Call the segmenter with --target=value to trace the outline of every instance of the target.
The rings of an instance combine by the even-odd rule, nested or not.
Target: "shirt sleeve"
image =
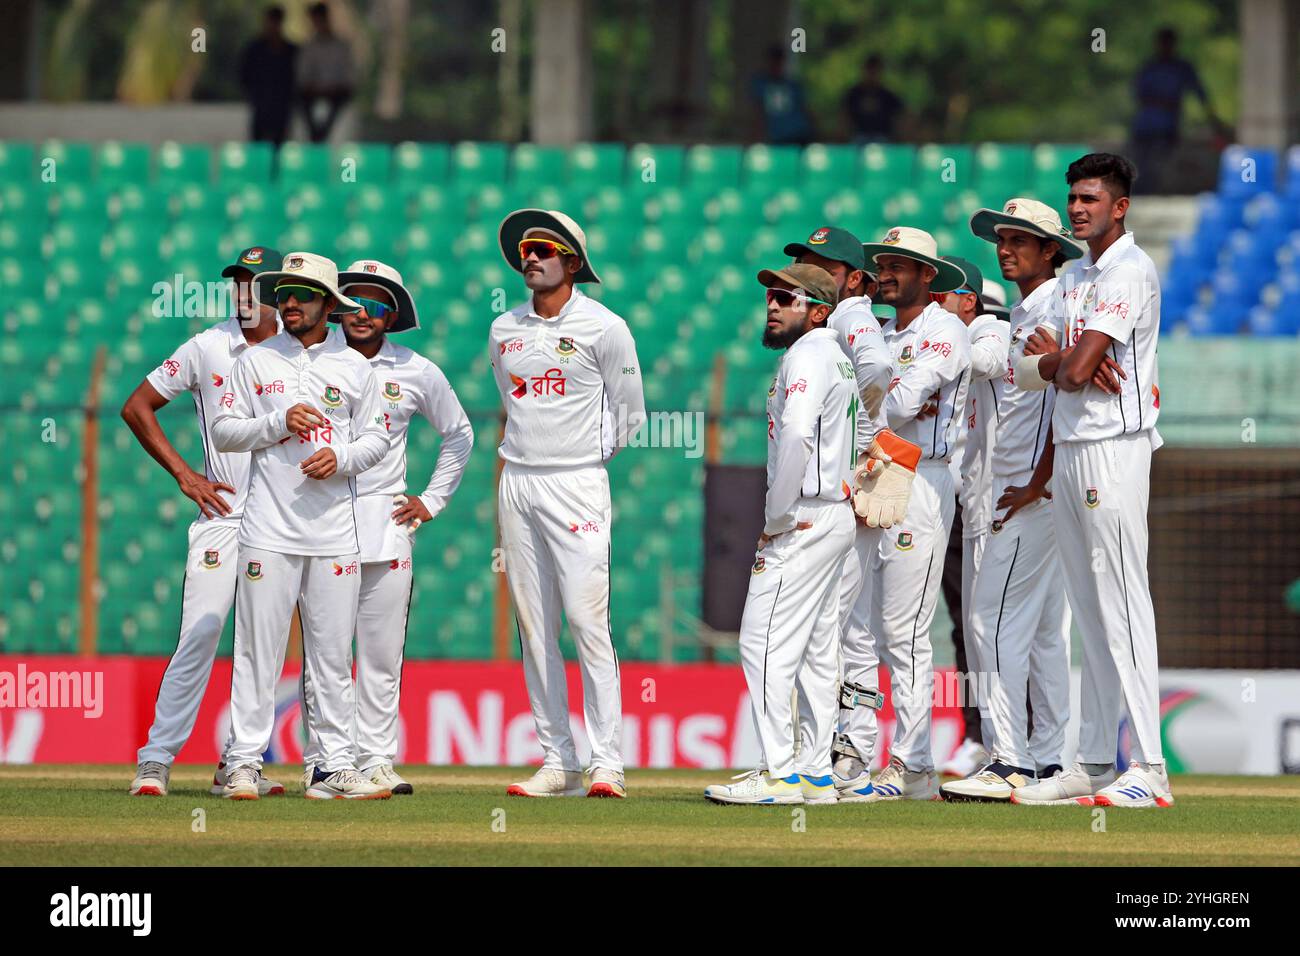
[[[389,450],[390,440],[384,424],[378,382],[368,363],[360,382],[359,395],[351,417],[351,441],[335,449],[338,475],[354,476],[367,470],[380,462]]]
[[[286,412],[274,409],[260,416],[256,416],[252,398],[254,390],[251,380],[253,374],[249,357],[253,353],[245,352],[235,363],[230,374],[229,389],[231,400],[228,408],[223,404],[213,421],[212,430],[213,442],[219,452],[250,452],[276,444],[291,435],[286,423]]]
[[[641,371],[632,335],[625,321],[616,317],[608,325],[598,340],[594,351],[605,387],[605,412],[609,427],[603,428],[602,455],[606,461],[627,444],[629,437],[639,429],[646,417]]]
[[[196,336],[187,340],[162,364],[147,375],[146,380],[161,395],[169,402],[184,392],[191,391],[197,386],[200,369],[200,349]]]
[[[458,487],[471,454],[474,439],[472,427],[455,393],[442,371],[430,362],[423,377],[418,410],[433,426],[443,439],[434,471],[424,492],[419,496],[431,516],[436,516],[445,506]]]
[[[893,373],[892,357],[878,325],[872,317],[864,316],[855,320],[850,330],[849,339],[857,381],[858,390],[863,399],[864,407],[868,417],[874,418],[879,412],[880,405],[888,389]]]
[[[509,380],[509,375],[504,369],[499,352],[499,347],[494,336],[490,331],[487,348],[493,377],[496,384],[503,407],[508,412],[509,407],[508,400],[509,391],[513,388]]]
[[[796,523],[793,509],[801,494],[804,477],[815,447],[817,423],[823,407],[828,384],[814,362],[803,356],[788,354],[775,387],[784,389],[784,403],[781,409],[773,473],[766,496],[764,534],[773,535],[794,529]]]
[[[980,381],[993,380],[1006,373],[1010,344],[1010,331],[1009,324],[994,318],[971,328],[971,380]]]
[[[1095,295],[1092,306],[1085,319],[1084,330],[1095,330],[1105,333],[1117,342],[1126,342],[1132,334],[1139,315],[1146,313],[1149,299],[1155,291],[1145,277],[1143,270],[1125,265],[1115,269],[1097,281],[1094,287]]]
[[[966,329],[944,328],[938,332],[943,338],[927,342],[891,387],[884,403],[885,414],[891,428],[896,430],[913,420],[930,396],[955,380],[970,368],[969,340],[963,341],[956,336],[966,339]]]

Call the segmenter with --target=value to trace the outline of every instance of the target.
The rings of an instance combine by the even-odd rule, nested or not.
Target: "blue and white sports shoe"
[[[939,793],[937,776],[934,770],[918,771],[908,770],[899,758],[892,757],[889,765],[877,775],[874,787],[877,800],[939,800]]]
[[[811,776],[800,773],[798,775],[805,804],[835,804],[839,801],[833,775]]]
[[[833,776],[838,795],[839,802],[875,802],[879,798],[873,786],[869,769],[858,757],[843,754],[835,763]]]
[[[772,779],[765,770],[753,770],[733,777],[736,783],[724,785],[711,785],[705,788],[705,796],[709,801],[720,804],[746,804],[755,805],[800,804],[805,803],[802,785],[798,774],[792,774],[785,778]]]
[[[1097,791],[1093,798],[1094,806],[1143,808],[1158,807],[1165,808],[1173,806],[1174,802],[1164,765],[1140,764],[1134,763],[1113,783]]]

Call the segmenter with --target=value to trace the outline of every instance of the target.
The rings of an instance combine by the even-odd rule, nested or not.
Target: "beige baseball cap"
[[[1064,228],[1056,210],[1034,199],[1018,197],[1007,200],[1001,212],[983,207],[973,213],[970,222],[970,229],[975,236],[990,242],[996,243],[1002,230],[1011,229],[1023,231],[1057,243],[1066,259],[1081,258],[1083,250],[1068,230]]]

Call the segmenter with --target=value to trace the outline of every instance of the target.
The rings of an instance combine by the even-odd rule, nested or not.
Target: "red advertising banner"
[[[0,657],[0,763],[131,763],[146,738],[166,658]],[[522,672],[518,662],[412,661],[405,666],[402,686],[400,764],[524,765],[541,761]],[[622,665],[624,751],[628,766],[726,768],[755,766],[759,754],[742,670],[730,665],[661,665],[630,662]],[[191,737],[178,760],[184,763],[216,763],[229,723],[230,660],[217,661]],[[294,763],[301,759],[302,732],[298,699],[298,665],[289,663],[277,688],[276,722],[267,756],[270,761]],[[934,753],[947,756],[961,742],[961,712],[951,705],[934,707]],[[569,707],[581,758],[586,759],[579,669],[568,665]],[[880,714],[882,761],[892,737],[893,713],[888,701]],[[32,692],[42,686],[48,689],[43,699]]]

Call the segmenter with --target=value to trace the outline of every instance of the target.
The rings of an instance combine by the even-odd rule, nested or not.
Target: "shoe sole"
[[[822,796],[810,797],[805,794],[804,803],[810,805],[837,805],[840,801],[839,796]]]
[[[605,783],[596,783],[591,786],[586,795],[589,798],[614,798],[621,799],[626,798],[626,792],[617,788],[613,785]]]
[[[413,788],[411,784],[407,783],[402,783],[390,789],[393,796],[402,795],[413,795]]]
[[[1097,795],[1093,800],[1093,805],[1097,806],[1108,807],[1140,809],[1163,808],[1173,807],[1174,802],[1172,797],[1166,798],[1160,797],[1141,802],[1129,802],[1115,803],[1108,797],[1104,795]]]
[[[940,797],[945,802],[1008,803],[1011,796],[1010,790],[1003,795],[981,794],[966,794],[940,789]]]
[[[260,795],[255,792],[242,791],[234,793],[228,794],[222,792],[225,799],[236,801],[254,801],[260,799]]]
[[[585,789],[575,789],[552,793],[536,793],[528,791],[520,785],[512,785],[507,790],[505,795],[510,796],[532,798],[569,797],[582,797],[588,793]]]
[[[286,792],[283,785],[277,784],[264,792],[259,788],[259,796],[264,797],[279,796],[283,796]],[[218,797],[224,796],[224,786],[214,784],[209,789],[210,795]]]
[[[1013,791],[1009,798],[1011,803],[1021,806],[1067,806],[1076,805],[1090,807],[1094,805],[1094,798],[1090,796],[1085,796],[1047,800],[1026,800],[1020,797]]]
[[[154,784],[147,784],[137,788],[132,788],[130,792],[132,796],[166,796],[166,790]]]
[[[750,800],[732,799],[706,793],[705,799],[718,805],[730,806],[737,805],[766,806],[797,805],[802,805],[807,802],[801,796],[794,798],[773,798],[769,800]]]
[[[372,794],[356,795],[334,794],[317,794],[307,791],[304,795],[307,799],[322,800],[340,799],[345,800],[378,800],[389,799],[392,795],[392,791],[387,790]]]

